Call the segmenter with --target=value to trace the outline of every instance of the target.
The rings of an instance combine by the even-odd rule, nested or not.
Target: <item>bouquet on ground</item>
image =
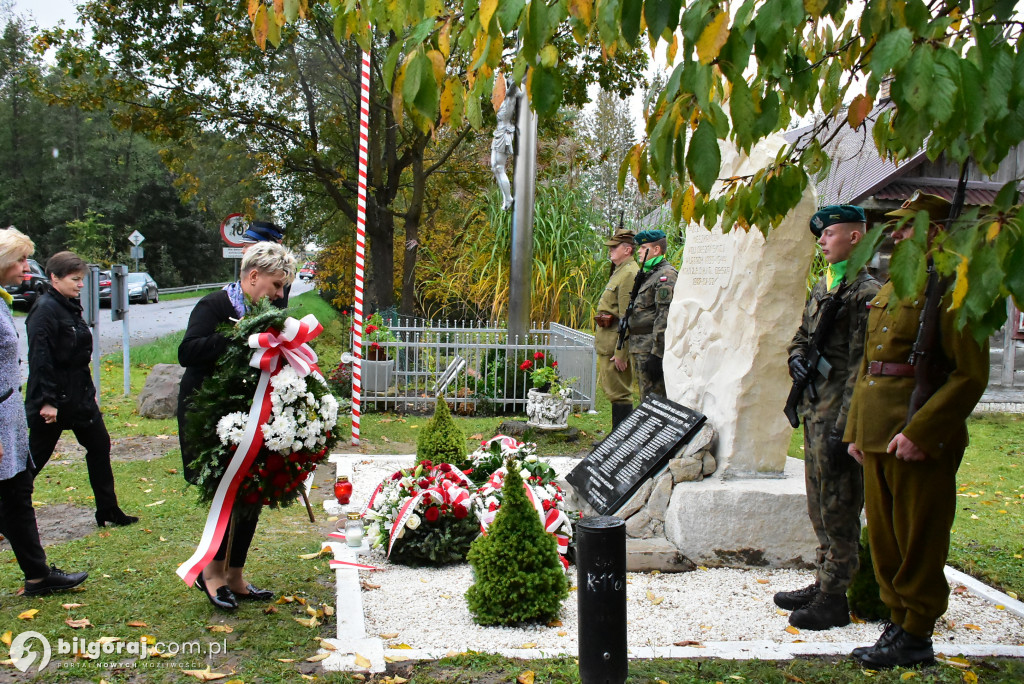
[[[335,428],[340,407],[315,365],[316,356],[305,343],[319,334],[320,326],[312,315],[296,321],[264,300],[252,306],[248,314],[232,326],[224,326],[221,331],[227,339],[227,347],[213,371],[193,397],[185,426],[187,440],[194,448],[201,500],[212,501],[231,461],[240,448],[253,453],[246,467],[236,473],[238,482],[233,509],[242,512],[263,506],[279,507],[292,503],[300,494],[302,483],[325,458],[337,440]],[[263,387],[262,397],[256,392]]]
[[[549,364],[545,363],[545,352],[538,351],[533,354],[533,359],[527,359],[519,366],[520,370],[530,372],[533,386],[541,392],[568,397],[572,394],[571,385],[579,379],[574,377],[563,380],[559,374],[557,361],[553,360]]]
[[[553,468],[534,453],[535,445],[513,442],[502,445],[513,454],[506,463],[490,475],[484,485],[477,490],[474,502],[476,515],[484,535],[497,515],[505,495],[503,488],[508,469],[513,467],[519,473],[528,499],[535,509],[546,532],[555,537],[564,567],[568,567],[565,555],[573,535],[572,520],[565,510],[565,494],[556,481],[557,476]],[[511,440],[502,435],[493,440]]]
[[[369,527],[370,544],[376,548],[383,548],[390,561],[413,566],[436,566],[464,561],[471,543],[480,534],[478,524],[471,512],[475,495],[474,486],[465,473],[449,463],[436,464],[423,459],[412,468],[399,470],[380,483],[364,508],[363,515],[372,521]]]

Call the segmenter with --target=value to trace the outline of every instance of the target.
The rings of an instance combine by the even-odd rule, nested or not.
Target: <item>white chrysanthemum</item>
[[[223,416],[218,422],[216,430],[221,443],[227,445],[231,444],[235,445],[239,445],[244,434],[244,429],[247,422],[247,415],[242,412],[235,412]]]
[[[528,470],[524,469],[520,470],[520,474],[521,478],[525,481],[529,479],[530,476],[531,478],[531,474]]]
[[[526,456],[525,461],[529,463],[534,463],[538,461],[538,457],[535,455],[531,454],[531,455]]]

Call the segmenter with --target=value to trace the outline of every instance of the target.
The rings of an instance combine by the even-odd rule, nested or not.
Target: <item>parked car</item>
[[[111,273],[108,269],[107,271],[99,271],[98,277],[99,283],[99,300],[100,306],[111,306],[111,288],[112,282]]]
[[[17,285],[4,287],[11,296],[15,305],[20,305],[25,308],[29,308],[35,301],[37,297],[45,291],[49,281],[39,263],[32,259],[27,259],[31,271],[23,276],[23,280]]]
[[[129,303],[138,302],[145,304],[159,302],[159,288],[156,282],[148,273],[142,272],[132,272],[127,275],[127,285],[128,289]]]
[[[300,280],[308,281],[313,279],[316,274],[316,267],[314,262],[306,262],[300,270],[298,276]]]

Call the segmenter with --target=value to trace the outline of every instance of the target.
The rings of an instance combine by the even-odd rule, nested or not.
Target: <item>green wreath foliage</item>
[[[197,481],[200,501],[207,503],[212,500],[235,449],[222,443],[215,429],[221,416],[236,412],[248,413],[259,381],[261,370],[248,365],[254,350],[247,345],[250,335],[283,328],[288,313],[273,306],[267,297],[250,306],[248,313],[235,324],[226,323],[217,328],[227,341],[226,349],[217,360],[213,371],[191,398],[184,425],[185,436],[195,455],[191,465],[198,470]],[[272,452],[264,446],[257,455],[241,484],[236,497],[235,510],[241,515],[251,517],[264,505],[275,508],[289,505],[299,497],[302,480],[324,459],[338,439],[335,425],[327,434],[327,442],[319,452],[295,452],[285,455]],[[307,383],[307,389],[318,401],[331,392],[325,384],[314,380]]]
[[[479,521],[472,515],[460,519],[449,515],[443,515],[435,523],[424,520],[415,531],[407,530],[401,539],[396,542],[389,557],[390,561],[400,564],[415,567],[434,567],[464,562],[473,541],[480,535]]]
[[[470,463],[467,454],[465,433],[459,428],[452,417],[444,396],[438,396],[433,417],[429,421],[417,439],[417,460],[429,460],[433,463],[448,463],[462,470],[469,469]]]
[[[471,546],[468,556],[476,580],[464,595],[475,622],[484,625],[511,625],[534,621],[547,622],[558,617],[562,602],[568,595],[568,582],[560,560],[555,539],[545,532],[535,510],[526,497],[518,469],[510,464],[503,488],[505,495],[500,509],[486,536],[479,537]]]

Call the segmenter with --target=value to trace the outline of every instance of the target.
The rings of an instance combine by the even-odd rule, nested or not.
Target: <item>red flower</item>
[[[460,504],[455,504],[453,507],[453,512],[456,519],[464,519],[468,514],[468,509],[464,505]]]
[[[558,362],[557,361],[553,361],[551,364],[551,365],[553,368],[557,368],[558,364]]]
[[[402,475],[401,471],[397,472],[396,472],[391,476],[392,481],[397,481],[401,479]]]
[[[420,466],[421,465],[425,468],[431,468],[433,464],[431,460],[425,459],[421,461],[420,462]]]
[[[244,498],[244,502],[247,504],[254,505],[260,503],[260,494],[257,492],[249,492]]]
[[[493,512],[497,510],[498,506],[496,502],[491,502],[489,505],[488,510],[489,512]]]
[[[288,473],[284,472],[276,472],[271,479],[271,484],[274,488],[279,489],[286,487],[289,484],[290,480]]]
[[[428,522],[436,522],[440,516],[440,512],[436,506],[432,506],[426,509],[424,516]]]
[[[431,484],[429,480],[425,478],[419,481],[419,486],[423,489],[427,489],[430,485]]]
[[[373,349],[379,349],[380,347],[380,345],[376,342],[372,342],[369,346]]]
[[[544,353],[539,351],[534,353],[533,358],[536,360],[540,360],[544,359]]]
[[[378,326],[371,324],[367,324],[365,327],[365,334],[370,334],[377,331],[379,329]]]
[[[303,458],[303,454],[299,452],[294,452],[289,455],[287,460],[292,463],[300,463]]]
[[[531,369],[533,364],[531,360],[526,360],[519,366],[520,370],[525,371],[529,370]]]
[[[266,461],[266,469],[270,472],[281,470],[285,465],[285,458],[279,454],[275,453],[269,456]]]
[[[543,500],[542,503],[542,507],[544,511],[549,511],[553,506],[552,502],[549,500]]]
[[[451,472],[452,468],[450,464],[446,463],[444,463],[439,466],[439,468],[442,472],[447,473]]]

